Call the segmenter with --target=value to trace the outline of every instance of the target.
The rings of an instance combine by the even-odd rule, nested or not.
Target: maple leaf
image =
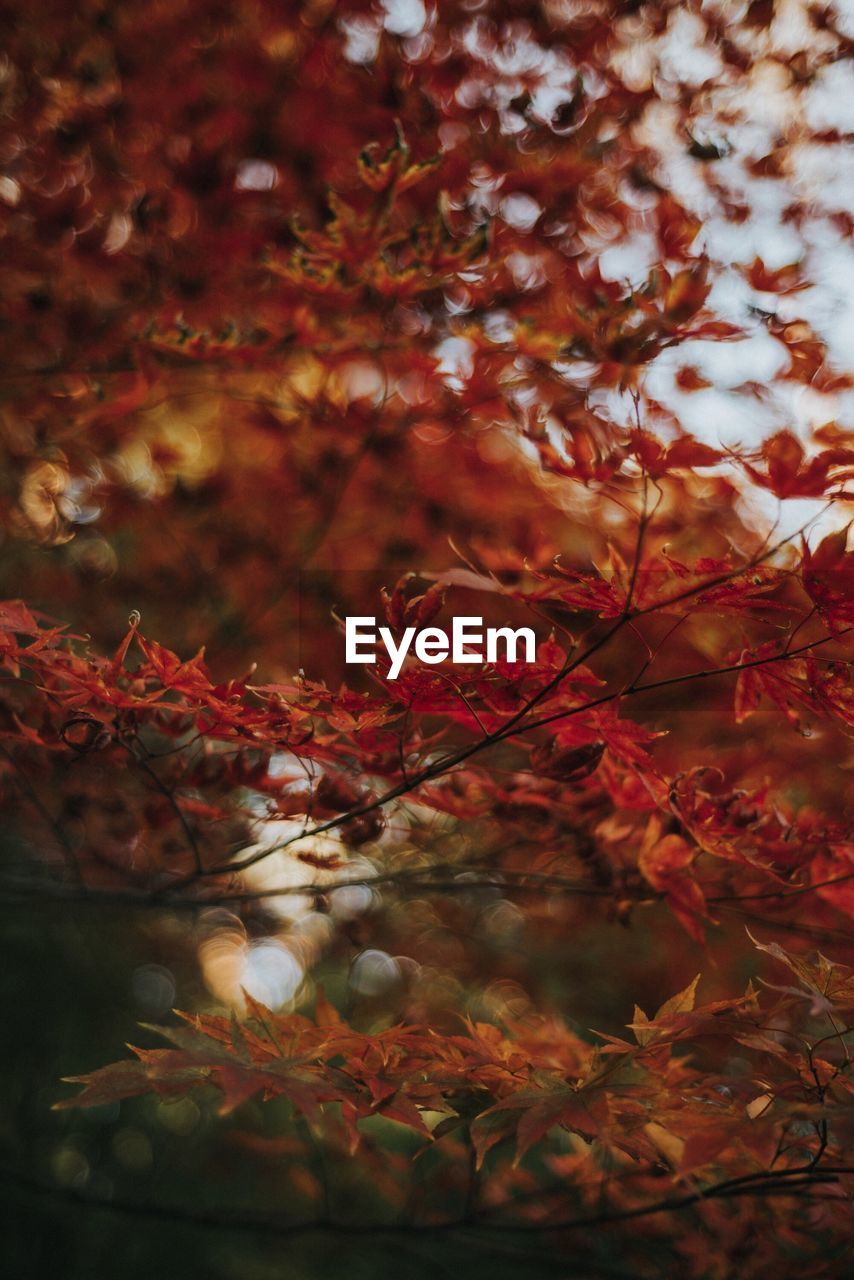
[[[679,835],[661,835],[661,821],[654,815],[649,821],[638,858],[638,866],[650,886],[663,894],[667,903],[688,933],[697,941],[702,941],[704,935],[701,919],[710,919],[702,890],[690,872],[698,851]]]
[[[783,430],[768,439],[762,447],[762,457],[766,468],[762,472],[752,463],[741,458],[742,466],[755,484],[772,491],[778,498],[805,497],[818,497],[830,492],[833,485],[841,483],[854,475],[854,450],[843,445],[823,450],[807,461],[802,442],[789,430]]]
[[[794,993],[808,1000],[813,1015],[854,1008],[854,973],[849,967],[829,960],[819,952],[814,960],[805,960],[787,950],[777,942],[761,943],[748,929],[747,933],[755,947],[783,964],[798,979],[799,987],[792,989]]]
[[[803,564],[802,571],[804,587],[831,631],[839,632],[854,624],[854,551],[846,551],[849,531],[847,527],[827,535],[813,551],[805,543],[803,549]]]
[[[854,846],[850,843],[831,844],[826,851],[820,851],[811,859],[810,872],[817,893],[839,910],[854,916]]]

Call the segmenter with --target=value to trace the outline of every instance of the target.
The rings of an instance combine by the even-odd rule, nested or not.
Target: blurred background
[[[802,3],[428,0],[237,0],[42,0],[37,7],[0,2],[0,213],[5,241],[0,349],[0,598],[22,598],[110,653],[138,610],[144,632],[188,658],[203,645],[214,678],[308,679],[370,687],[345,667],[336,616],[377,612],[378,593],[401,578],[471,565],[511,586],[554,560],[587,571],[634,535],[638,487],[618,444],[637,417],[668,441],[687,431],[722,455],[787,429],[810,457],[852,423],[854,400],[846,367],[854,331],[851,154],[838,145],[854,122],[842,57],[854,35],[846,8]],[[146,1099],[83,1111],[50,1111],[70,1090],[59,1081],[158,1042],[150,1029],[173,1010],[242,1009],[241,987],[275,1009],[310,1008],[318,987],[361,1030],[412,1020],[455,1031],[464,1013],[491,1023],[546,1010],[578,1029],[621,1035],[635,1002],[651,1011],[703,968],[708,998],[740,988],[756,970],[741,914],[710,924],[710,956],[657,904],[628,919],[592,900],[479,888],[448,894],[333,886],[323,899],[301,894],[242,907],[170,908],[0,897],[4,1257],[9,1277],[194,1276],[231,1280],[382,1276],[657,1275],[678,1264],[661,1229],[583,1237],[574,1261],[522,1236],[430,1229],[465,1196],[466,1151],[412,1158],[417,1140],[388,1120],[367,1126],[359,1164],[349,1160],[333,1123],[321,1142],[278,1103],[252,1102],[224,1121],[210,1099]],[[348,874],[370,874],[405,858],[459,860],[511,846],[509,866],[542,840],[563,841],[567,866],[596,876],[597,854],[521,792],[510,749],[490,763],[508,782],[503,804],[468,823],[401,803],[346,847]],[[809,491],[785,503],[727,461],[663,483],[656,542],[682,558],[750,548],[814,521],[814,536],[840,523]],[[117,887],[156,828],[151,789],[114,764],[80,757],[54,782],[2,770],[0,785],[79,830]],[[715,759],[746,787],[762,787],[775,719],[764,711],[737,733],[718,718],[731,687],[710,680],[701,705],[670,690],[644,709],[645,724],[672,728],[657,757],[666,772]],[[842,815],[847,795],[821,763],[847,749],[834,729],[774,744],[789,803]],[[32,813],[3,825],[0,856],[9,871],[51,855],[51,835]],[[322,1206],[345,1225],[406,1221],[412,1233],[257,1230],[247,1218],[308,1222]],[[258,849],[295,832],[247,783],[240,797]],[[694,311],[654,312],[650,282],[703,274]],[[306,867],[277,854],[253,869],[252,889],[303,884]],[[726,629],[708,620],[679,632],[674,660],[719,648]],[[507,602],[458,590],[453,609],[507,623]],[[644,657],[632,639],[603,663],[609,677]],[[383,165],[409,177],[383,207]],[[294,763],[284,752],[270,764],[292,786]],[[347,842],[333,834],[311,847],[339,853]],[[562,618],[545,607],[540,638]],[[603,839],[619,862],[620,829]]]

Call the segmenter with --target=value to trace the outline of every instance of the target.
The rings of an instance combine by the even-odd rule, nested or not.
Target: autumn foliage
[[[850,379],[833,309],[833,265],[851,233],[850,189],[830,178],[843,134],[833,115],[853,29],[834,5],[386,0],[45,2],[1,5],[2,315],[0,650],[0,904],[87,930],[120,911],[130,951],[175,976],[181,1013],[135,1034],[133,1006],[111,1010],[120,1035],[143,1043],[115,1062],[116,1040],[49,1062],[57,1123],[84,1124],[88,1107],[142,1118],[165,1100],[188,1099],[276,1190],[213,1205],[196,1181],[166,1198],[156,1175],[62,1178],[10,1143],[3,1177],[78,1212],[162,1216],[191,1228],[268,1234],[444,1232],[453,1258],[501,1256],[509,1276],[560,1259],[564,1275],[838,1276],[851,1243],[854,846],[851,823],[853,553],[846,548],[854,462]],[[368,611],[395,632],[468,613],[536,629],[537,662],[424,665],[344,667],[342,618]]]

